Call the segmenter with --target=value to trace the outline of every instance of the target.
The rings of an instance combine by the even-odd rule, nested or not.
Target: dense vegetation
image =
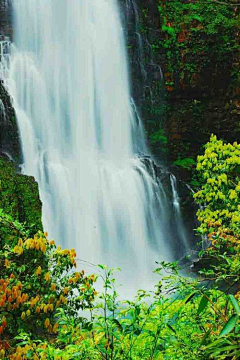
[[[202,207],[198,214],[200,225],[198,230],[202,235],[206,250],[201,252],[201,269],[197,276],[189,277],[181,275],[177,263],[158,263],[156,272],[159,276],[159,283],[149,292],[140,289],[135,299],[125,301],[119,300],[114,279],[114,270],[101,265],[96,268],[96,275],[85,275],[84,271],[76,271],[77,262],[75,250],[63,250],[55,245],[54,241],[48,239],[48,234],[39,231],[35,236],[31,227],[26,230],[23,225],[1,210],[0,217],[0,359],[75,359],[95,360],[183,359],[237,359],[239,351],[239,318],[240,312],[237,289],[240,274],[239,241],[240,206],[238,201],[240,190],[239,164],[240,160],[240,144],[225,144],[213,135],[206,147],[204,155],[198,157],[196,175],[199,188],[194,197]],[[104,289],[98,293],[96,288]]]

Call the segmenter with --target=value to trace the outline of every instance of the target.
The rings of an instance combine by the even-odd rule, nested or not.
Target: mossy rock
[[[4,213],[10,216],[14,219],[25,225],[32,235],[33,234],[42,229],[42,223],[41,219],[42,209],[42,204],[39,197],[38,185],[34,178],[24,175],[16,173],[16,171],[14,163],[10,162],[3,157],[0,157],[0,207]]]

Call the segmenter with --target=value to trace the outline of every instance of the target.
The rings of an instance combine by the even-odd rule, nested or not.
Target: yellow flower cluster
[[[51,285],[51,289],[52,291],[56,291],[56,284],[52,283]]]
[[[0,308],[2,308],[8,311],[15,310],[22,304],[26,302],[28,299],[28,294],[24,293],[21,292],[22,286],[20,282],[16,285],[12,286],[9,279],[0,279]]]
[[[5,359],[5,352],[6,354],[5,349],[2,348],[0,351],[0,359]]]
[[[49,333],[53,333],[53,334],[57,333],[58,329],[58,323],[55,323],[54,326],[51,325],[49,317],[48,319],[47,317],[44,323],[45,327],[49,332]]]
[[[30,316],[31,315],[31,311],[29,309],[25,312],[22,312],[21,317],[22,320],[26,319],[25,318]]]
[[[55,242],[52,240],[50,241],[42,236],[40,236],[37,234],[33,237],[35,238],[30,238],[24,241],[20,238],[18,241],[18,244],[14,247],[13,251],[18,255],[20,255],[23,253],[24,249],[24,246],[28,251],[29,249],[33,250],[40,251],[44,253],[46,252],[47,248],[49,245],[51,246],[55,245]],[[45,233],[45,237],[46,235],[48,233]]]
[[[41,275],[42,271],[41,266],[38,266],[38,267],[36,271],[36,275],[39,276]]]
[[[19,346],[14,349],[15,350],[14,353],[9,356],[9,359],[12,360],[25,360],[29,359],[29,353],[32,353],[31,359],[34,360],[46,359],[46,355],[42,350],[44,350],[47,348],[46,344],[42,344],[37,346],[34,342],[33,344],[27,344],[24,346],[23,347]],[[41,351],[38,352],[37,350],[41,350]],[[5,358],[3,357],[2,357],[3,359]],[[0,357],[1,360],[1,355]]]
[[[79,272],[75,272],[73,277],[71,277],[68,279],[68,283],[71,284],[76,284],[81,277],[83,276],[84,272],[80,273]]]
[[[67,256],[69,257],[72,264],[76,267],[76,262],[75,257],[76,259],[76,253],[75,249],[67,250],[69,249],[63,249],[63,251],[59,245],[56,251],[56,255],[57,254],[61,256]]]
[[[13,250],[15,254],[16,253],[17,255],[21,255],[23,252],[23,240],[20,238],[18,241],[18,243],[14,248]]]
[[[52,303],[44,304],[46,303],[42,303],[38,305],[37,305],[35,309],[35,312],[38,313],[42,312],[46,314],[46,313],[51,312],[53,312],[54,308],[54,305]],[[31,306],[32,307],[36,305],[36,300],[37,299],[33,300],[33,304],[35,305]]]
[[[11,267],[10,266],[10,261],[6,258],[5,257],[4,266],[7,268]]]
[[[50,273],[48,273],[50,272],[46,273],[44,277],[47,282],[50,281],[51,277]]]
[[[30,307],[33,308],[39,301],[40,300],[39,296],[37,296],[34,298],[32,297],[30,301]]]
[[[44,313],[51,312],[55,309],[54,308],[53,304],[41,304],[40,309],[43,310]]]
[[[39,238],[38,235],[35,235],[33,239],[32,238],[28,239],[24,242],[24,244],[26,247],[26,249],[30,249],[40,251],[44,253],[45,253],[47,249],[47,245],[49,244],[49,241],[41,236]]]
[[[7,321],[5,316],[3,316],[2,319],[0,317],[0,334],[2,334],[4,330],[7,326]]]
[[[61,294],[60,297],[59,301],[61,302],[59,303],[66,304],[67,302],[67,298],[65,297]]]

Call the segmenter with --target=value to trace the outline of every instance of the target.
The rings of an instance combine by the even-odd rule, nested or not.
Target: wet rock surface
[[[236,76],[239,60],[237,48],[238,29],[233,25],[223,28],[219,31],[216,26],[212,32],[207,27],[215,26],[209,9],[203,15],[210,18],[201,24],[193,20],[194,14],[189,10],[185,11],[190,24],[184,24],[181,16],[173,15],[175,1],[137,0],[120,0],[128,47],[133,98],[138,107],[142,117],[152,151],[157,159],[166,160],[171,162],[179,158],[196,157],[201,150],[202,145],[208,141],[212,132],[229,142],[233,142],[240,137],[239,117],[239,83]],[[233,7],[223,10],[219,7],[219,12],[229,23],[238,17],[238,9]],[[176,33],[176,40],[171,43],[170,30]],[[219,48],[214,47],[215,42],[219,42]],[[228,39],[226,45],[223,35]],[[186,5],[192,2],[186,0]]]
[[[10,97],[2,81],[0,75],[0,153],[6,156],[10,160],[15,160],[18,162],[20,159],[20,142],[18,128],[15,114]],[[11,0],[0,0],[0,62],[2,56],[6,56],[8,52],[9,42],[12,37],[11,9]]]
[[[12,38],[13,31],[12,30],[11,11],[11,0],[0,0],[0,39],[1,41],[1,36],[6,36]]]
[[[14,160],[19,161],[21,152],[20,149],[20,141],[19,134],[16,117],[14,109],[13,109],[10,97],[5,88],[2,82],[0,80],[0,153],[1,153],[8,157],[9,160]]]

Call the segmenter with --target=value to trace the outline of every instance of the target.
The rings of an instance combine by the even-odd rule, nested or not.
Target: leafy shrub
[[[161,360],[170,359],[195,360],[224,359],[231,358],[236,360],[239,349],[238,336],[239,305],[235,297],[215,289],[210,290],[198,281],[180,276],[176,264],[161,263],[156,271],[162,278],[153,292],[139,291],[135,299],[126,301],[120,301],[117,295],[115,281],[113,277],[113,270],[103,267],[104,288],[89,311],[91,320],[87,327],[81,326],[76,319],[60,308],[56,313],[58,320],[58,335],[56,341],[32,342],[26,335],[22,335],[17,351],[21,355],[20,359],[25,359],[24,355],[29,347],[34,350],[36,359],[78,359],[87,360],[114,359],[125,360],[156,359]]]
[[[204,255],[211,259],[213,265],[210,271],[208,271],[208,275],[216,276],[217,273],[222,275],[217,277],[219,281],[225,280],[229,286],[239,281],[240,265],[240,207],[239,203],[240,185],[240,145],[236,142],[233,144],[226,144],[212,135],[209,143],[206,144],[205,154],[198,157],[197,170],[199,173],[199,180],[202,184],[201,188],[194,196],[195,200],[201,207],[197,214],[200,225],[198,230],[203,236],[207,236],[211,246]]]
[[[75,250],[62,250],[60,246],[56,249],[55,241],[47,239],[47,233],[38,232],[33,238],[28,238],[21,224],[0,212],[1,235],[0,258],[0,346],[2,353],[8,348],[12,349],[17,343],[20,335],[27,334],[30,340],[49,339],[56,337],[58,329],[58,323],[56,315],[56,309],[60,308],[68,315],[82,321],[78,316],[78,310],[90,308],[96,293],[93,287],[95,276],[85,276],[83,271],[74,273],[73,269],[76,265],[76,255]],[[13,352],[9,359],[19,359],[18,355]],[[31,355],[31,348],[26,350]],[[83,323],[88,323],[84,318]],[[6,233],[1,230],[5,228]]]
[[[233,234],[240,235],[240,207],[239,203],[240,185],[240,146],[236,141],[233,145],[229,144],[224,144],[222,140],[217,140],[216,136],[212,135],[209,143],[206,144],[205,154],[198,157],[197,170],[203,184],[201,190],[196,193],[194,197],[198,203],[204,207],[203,209],[198,212],[198,218],[201,223],[200,230],[203,233],[223,233],[227,235]]]

